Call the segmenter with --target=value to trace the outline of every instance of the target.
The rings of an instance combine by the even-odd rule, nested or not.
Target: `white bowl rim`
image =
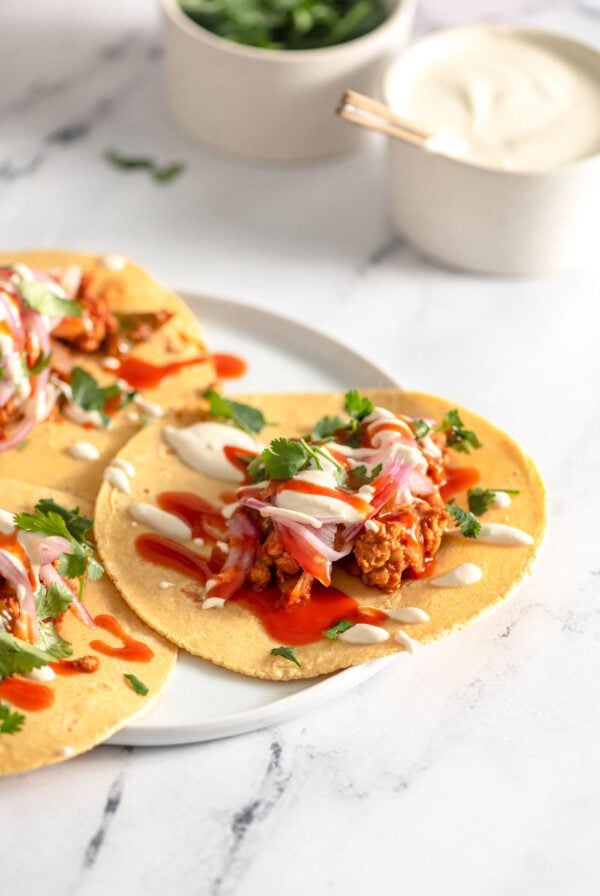
[[[415,9],[416,0],[393,0],[393,10],[379,26],[358,38],[328,47],[298,50],[259,48],[235,42],[214,34],[195,22],[183,12],[177,0],[160,0],[163,12],[171,21],[176,26],[194,39],[231,54],[264,61],[272,61],[276,63],[298,63],[310,60],[324,59],[326,56],[339,54],[349,49],[375,42],[388,31],[393,31],[399,22],[406,17],[410,18]]]
[[[384,101],[389,104],[389,84],[393,71],[407,56],[427,43],[445,39],[449,35],[478,32],[485,33],[493,32],[545,38],[586,51],[596,58],[600,66],[600,51],[590,44],[557,31],[503,23],[474,23],[432,31],[410,44],[393,58],[384,70],[381,81],[381,90]],[[474,169],[491,175],[526,179],[559,176],[600,164],[600,150],[583,158],[546,169],[526,170],[515,170],[499,168],[439,153],[430,152],[430,154],[460,167]],[[428,151],[419,147],[411,147],[417,151]]]

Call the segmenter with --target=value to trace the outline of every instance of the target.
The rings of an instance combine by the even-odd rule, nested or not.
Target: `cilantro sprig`
[[[313,461],[318,469],[323,469],[323,461],[334,465],[334,475],[339,486],[344,485],[346,476],[344,469],[334,458],[318,445],[310,447],[305,439],[289,439],[281,437],[275,439],[255,458],[248,464],[248,473],[254,483],[267,479],[272,480],[285,480],[293,478],[297,473],[308,468]]]
[[[79,514],[79,506],[70,510],[63,507],[50,498],[40,500],[36,505],[33,513],[24,512],[15,515],[15,523],[17,527],[26,531],[36,532],[48,536],[60,536],[70,541],[70,551],[60,554],[58,565],[58,572],[67,578],[80,578],[79,600],[81,600],[86,576],[93,580],[100,578],[104,571],[102,565],[95,559],[93,547],[86,536],[93,523],[91,519]]]
[[[413,424],[416,440],[420,441],[428,435],[432,428],[430,424],[426,420],[420,419],[413,419]]]
[[[361,464],[354,468],[351,472],[351,476],[353,483],[357,483],[359,486],[368,485],[381,473],[383,464],[379,463],[368,472],[367,467]]]
[[[28,377],[34,377],[39,375],[49,364],[51,360],[51,352],[45,355],[42,353],[31,367],[24,369],[24,374]]]
[[[137,694],[141,696],[146,696],[149,692],[149,688],[138,678],[134,674],[128,673],[124,673],[124,677],[128,682],[131,687],[135,692]]]
[[[356,624],[348,620],[340,620],[328,629],[323,632],[324,636],[329,639],[333,640],[340,634],[346,631]]]
[[[58,295],[51,285],[35,281],[20,280],[16,286],[25,305],[38,313],[47,315],[51,317],[80,317],[82,313],[81,304]]]
[[[27,642],[17,638],[8,632],[0,631],[0,679],[17,674],[24,675],[53,661],[57,658],[50,652],[41,648],[31,645]]]
[[[186,167],[184,163],[178,162],[174,162],[161,165],[150,157],[146,156],[138,156],[128,155],[120,151],[113,149],[105,151],[104,156],[105,160],[114,167],[126,171],[145,170],[156,183],[167,183],[173,180],[183,173]]]
[[[70,381],[72,401],[86,411],[97,411],[105,428],[110,421],[104,409],[108,401],[116,397],[120,397],[119,407],[123,407],[134,399],[137,390],[124,390],[116,383],[106,387],[100,386],[96,379],[80,366],[72,369]]]
[[[343,428],[347,425],[343,419],[338,416],[331,416],[325,415],[314,426],[310,434],[310,439],[314,441],[319,441],[333,438],[336,431]]]
[[[452,448],[458,452],[470,454],[475,449],[483,447],[474,431],[466,429],[457,409],[452,409],[445,414],[437,431],[445,433],[447,447]]]
[[[41,584],[35,596],[38,618],[41,620],[53,619],[65,612],[73,601],[74,595],[66,585],[60,585],[56,583],[52,583],[48,589]]]
[[[487,512],[493,506],[496,492],[501,492],[510,495],[518,495],[520,490],[498,488],[490,489],[486,489],[479,487],[469,489],[467,494],[468,498],[469,510],[478,517]]]
[[[462,535],[468,538],[477,538],[481,530],[481,525],[473,513],[465,510],[457,505],[451,503],[446,505],[446,510],[454,519],[461,531]]]
[[[345,421],[338,416],[324,416],[317,421],[310,434],[312,441],[333,439],[337,434],[351,442],[364,418],[373,412],[373,402],[366,396],[361,396],[357,390],[349,390],[344,397],[344,407],[351,420]]]
[[[25,716],[17,711],[13,711],[5,704],[0,703],[0,734],[15,734],[21,730],[25,721]]]
[[[205,391],[204,395],[209,401],[209,408],[211,416],[215,418],[230,420],[239,428],[251,435],[261,432],[266,425],[265,417],[260,410],[249,405],[225,398],[213,389]]]
[[[295,664],[299,667],[301,667],[301,664],[295,655],[295,647],[285,646],[279,646],[270,650],[270,655],[275,656],[280,656],[285,659]]]

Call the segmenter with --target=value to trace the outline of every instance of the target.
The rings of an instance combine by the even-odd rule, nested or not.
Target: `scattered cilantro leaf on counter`
[[[15,734],[21,730],[25,721],[25,716],[17,711],[13,711],[5,704],[0,703],[0,734]]]
[[[414,419],[413,422],[416,440],[420,441],[427,436],[427,435],[431,430],[432,427],[425,420],[421,419]]]
[[[340,620],[331,627],[323,632],[325,637],[332,640],[336,638],[338,634],[340,634],[346,631],[356,624],[347,620]]]
[[[211,389],[205,392],[204,396],[209,400],[211,416],[215,418],[230,419],[238,427],[250,435],[261,432],[266,425],[265,417],[260,410],[251,406],[225,398],[215,391]]]
[[[500,492],[511,495],[518,495],[520,492],[514,489],[486,489],[478,487],[468,489],[468,498],[469,510],[477,516],[481,516],[490,509],[493,504],[496,492]]]
[[[360,465],[354,468],[351,472],[352,479],[360,485],[369,485],[381,472],[383,464],[379,463],[369,473],[365,465]]]
[[[346,426],[345,422],[339,416],[324,416],[314,426],[310,434],[310,439],[314,441],[318,441],[330,438],[334,435],[335,431]]]
[[[302,667],[300,663],[295,655],[295,647],[283,646],[279,646],[270,650],[270,655],[275,656],[280,656],[285,659],[296,664],[298,667]]]
[[[26,306],[39,313],[54,317],[78,317],[82,315],[81,304],[58,295],[51,286],[37,281],[29,281],[21,280],[17,285],[18,290]]]
[[[25,376],[30,377],[38,376],[49,364],[51,359],[51,352],[46,355],[41,354],[33,366],[29,368],[25,368],[24,371]]]
[[[481,530],[481,525],[477,520],[473,513],[465,510],[454,504],[446,504],[446,511],[453,517],[464,536],[470,538],[477,538]]]
[[[72,602],[74,595],[66,585],[60,585],[56,583],[52,583],[49,588],[40,585],[35,597],[37,613],[40,620],[52,619],[60,615],[66,611]]]
[[[470,454],[473,449],[477,449],[483,447],[474,431],[465,429],[457,409],[453,409],[445,414],[437,431],[446,433],[446,446],[460,452]]]
[[[134,674],[124,673],[124,677],[129,683],[131,687],[137,695],[146,696],[149,692],[149,688],[141,681]]]
[[[371,400],[365,396],[361,396],[357,390],[350,390],[345,394],[344,405],[346,411],[353,420],[360,422],[367,416],[373,412],[373,405]]]
[[[0,631],[0,679],[16,674],[26,674],[53,661],[55,657],[50,653],[13,636],[7,632]]]
[[[173,180],[180,175],[184,171],[186,167],[184,163],[178,162],[169,163],[165,165],[160,165],[150,157],[144,156],[134,156],[112,149],[105,151],[104,156],[105,160],[114,167],[125,171],[146,170],[156,183],[167,183]]]

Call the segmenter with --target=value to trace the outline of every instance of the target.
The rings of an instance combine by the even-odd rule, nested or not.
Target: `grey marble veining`
[[[154,5],[135,0],[112,4],[51,0],[36,5],[4,0],[0,12],[0,232],[4,247],[58,245],[124,251],[175,285],[260,303],[322,326],[388,365],[410,384],[447,394],[488,414],[520,438],[539,461],[549,483],[552,523],[540,568],[518,597],[459,634],[398,660],[359,688],[316,712],[272,729],[214,743],[162,749],[100,748],[70,763],[0,782],[1,890],[12,896],[99,896],[106,893],[242,896],[407,892],[497,896],[587,896],[598,892],[600,676],[600,558],[597,533],[600,357],[598,350],[600,269],[559,279],[514,280],[474,277],[430,266],[392,234],[384,209],[383,147],[376,138],[354,156],[312,165],[271,168],[218,157],[190,145],[170,127],[161,105],[158,13]],[[418,31],[476,20],[511,20],[559,29],[597,44],[600,39],[600,9],[594,0],[422,1],[417,19]],[[184,177],[165,188],[138,174],[124,175],[107,167],[101,153],[110,146],[188,163]]]

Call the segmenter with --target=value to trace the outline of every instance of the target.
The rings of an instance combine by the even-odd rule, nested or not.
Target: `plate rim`
[[[184,726],[172,724],[157,728],[132,725],[123,728],[112,736],[106,743],[110,745],[151,747],[171,746],[210,741],[258,730],[287,720],[311,709],[316,709],[335,696],[343,694],[371,677],[392,661],[397,659],[397,655],[391,655],[362,664],[345,668],[324,677],[319,677],[302,690],[283,696],[263,705]],[[204,294],[186,288],[174,291],[193,307],[204,304],[221,310],[229,308],[234,315],[236,310],[268,317],[275,325],[286,325],[308,336],[317,336],[322,346],[343,352],[370,368],[374,376],[380,376],[385,381],[382,387],[405,389],[405,384],[384,365],[374,362],[369,356],[346,341],[332,336],[320,328],[299,320],[292,315],[275,311],[258,303]],[[168,699],[168,691],[163,698]],[[201,327],[203,322],[199,316]]]

